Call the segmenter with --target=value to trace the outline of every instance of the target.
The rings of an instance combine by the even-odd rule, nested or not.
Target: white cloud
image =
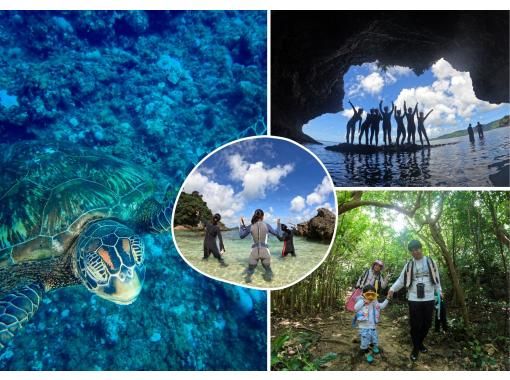
[[[243,190],[241,194],[244,198],[249,199],[257,198],[261,199],[265,198],[266,190],[271,189],[276,189],[282,179],[292,172],[294,168],[292,164],[278,165],[274,167],[266,167],[263,162],[259,161],[254,163],[249,163],[239,154],[235,154],[228,158],[228,164],[231,170],[231,178],[238,181],[242,182]]]
[[[410,68],[401,66],[389,66],[385,68],[380,67],[377,61],[376,62],[361,64],[361,68],[368,71],[369,75],[357,75],[355,83],[350,85],[347,90],[347,96],[363,96],[367,93],[373,95],[380,94],[385,85],[389,85],[395,83],[401,77],[409,75],[414,72]],[[352,109],[351,111],[351,117],[352,115]]]
[[[431,109],[435,109],[427,119],[425,124],[430,136],[433,137],[445,132],[441,127],[457,125],[457,117],[469,120],[475,112],[485,111],[494,109],[500,106],[477,99],[473,89],[472,81],[468,72],[462,72],[455,70],[445,59],[440,59],[430,68],[436,80],[429,86],[402,89],[397,99],[396,104],[398,108],[403,107],[404,99],[407,103],[408,107],[413,107],[418,101],[419,105],[419,111],[427,112]]]
[[[221,214],[223,222],[227,225],[237,224],[237,213],[244,207],[244,203],[243,199],[236,195],[233,188],[229,185],[222,185],[209,179],[210,178],[197,171],[190,175],[187,179],[183,189],[185,192],[190,193],[197,191],[201,194],[204,200],[213,213],[217,213]]]
[[[305,207],[305,199],[301,196],[297,196],[291,200],[291,206],[290,210],[294,212],[298,212],[302,211]]]
[[[360,83],[363,90],[371,94],[376,94],[380,93],[384,86],[384,80],[382,76],[377,72],[374,72],[361,79]]]
[[[306,202],[308,205],[321,204],[333,190],[331,183],[328,177],[324,176],[321,184],[317,185],[312,193],[308,194],[306,198]]]

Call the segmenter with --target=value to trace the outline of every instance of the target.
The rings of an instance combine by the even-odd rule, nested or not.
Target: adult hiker
[[[384,109],[384,111],[382,107],[383,101],[381,100],[379,104],[380,115],[381,114],[382,115],[383,123],[382,130],[383,128],[383,139],[385,146],[388,142],[388,145],[391,145],[392,142],[391,137],[391,116],[395,110],[395,106],[393,102],[392,101],[392,106],[391,111],[389,111],[389,107],[385,105]]]
[[[383,278],[382,272],[384,265],[381,260],[375,260],[370,268],[366,269],[360,277],[359,277],[355,287],[356,289],[361,288],[367,285],[371,285],[374,286],[376,292],[380,293],[381,290],[386,288],[387,284],[387,279]]]
[[[408,249],[413,258],[406,263],[399,277],[391,287],[388,293],[388,298],[391,299],[394,293],[406,286],[407,292],[410,323],[410,331],[413,348],[409,358],[413,361],[416,361],[420,352],[425,353],[429,351],[423,343],[432,324],[433,314],[435,306],[434,291],[442,297],[439,273],[438,268],[431,258],[423,255],[422,248],[422,244],[417,240],[411,240],[408,245]]]

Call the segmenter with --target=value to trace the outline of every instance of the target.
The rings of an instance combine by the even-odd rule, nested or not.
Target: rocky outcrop
[[[329,210],[325,208],[319,208],[317,211],[317,215],[305,223],[298,224],[296,228],[297,230],[296,235],[305,237],[308,239],[313,240],[330,241],[333,236],[336,219],[335,215]]]
[[[342,143],[332,146],[328,146],[324,149],[343,153],[373,154],[378,153],[389,153],[412,152],[416,152],[420,150],[433,148],[448,145],[452,145],[457,144],[456,143],[437,144],[429,146],[427,145],[421,145],[408,143],[398,146],[394,144],[374,146],[375,145],[354,144]]]
[[[440,58],[444,58],[457,70],[470,72],[475,93],[479,99],[496,103],[509,102],[509,11],[376,11],[278,12],[271,13],[271,101],[272,133],[302,142],[314,142],[302,130],[302,126],[312,119],[323,114],[341,111],[344,94],[343,76],[351,66],[378,60],[382,66],[400,65],[410,67],[419,75]]]

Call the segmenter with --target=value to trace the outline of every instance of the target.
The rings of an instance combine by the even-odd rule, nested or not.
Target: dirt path
[[[381,354],[375,356],[375,361],[369,365],[359,351],[359,340],[356,328],[351,327],[351,322],[353,314],[345,311],[338,311],[324,318],[319,317],[306,319],[299,322],[286,319],[273,320],[274,331],[272,335],[276,336],[282,331],[289,329],[297,333],[309,334],[316,343],[310,347],[310,353],[315,357],[323,356],[329,352],[337,353],[336,359],[326,364],[324,370],[360,370],[364,371],[375,370],[464,370],[462,359],[462,352],[458,349],[449,347],[449,342],[452,338],[443,333],[436,333],[432,327],[425,342],[430,351],[426,354],[421,354],[417,362],[410,362],[409,355],[411,347],[410,343],[407,310],[404,304],[392,308],[392,310],[382,314],[381,321],[378,327]]]

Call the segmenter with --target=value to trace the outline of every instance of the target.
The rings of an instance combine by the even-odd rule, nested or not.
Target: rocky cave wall
[[[440,58],[444,58],[457,70],[470,72],[477,98],[494,103],[509,102],[509,11],[503,11],[413,11],[398,11],[278,12],[271,13],[271,126],[273,134],[290,138],[302,142],[313,142],[312,138],[303,133],[302,126],[310,120],[323,114],[341,111],[344,94],[343,76],[351,66],[378,60],[382,66],[397,65],[411,67],[417,74],[421,74]]]

